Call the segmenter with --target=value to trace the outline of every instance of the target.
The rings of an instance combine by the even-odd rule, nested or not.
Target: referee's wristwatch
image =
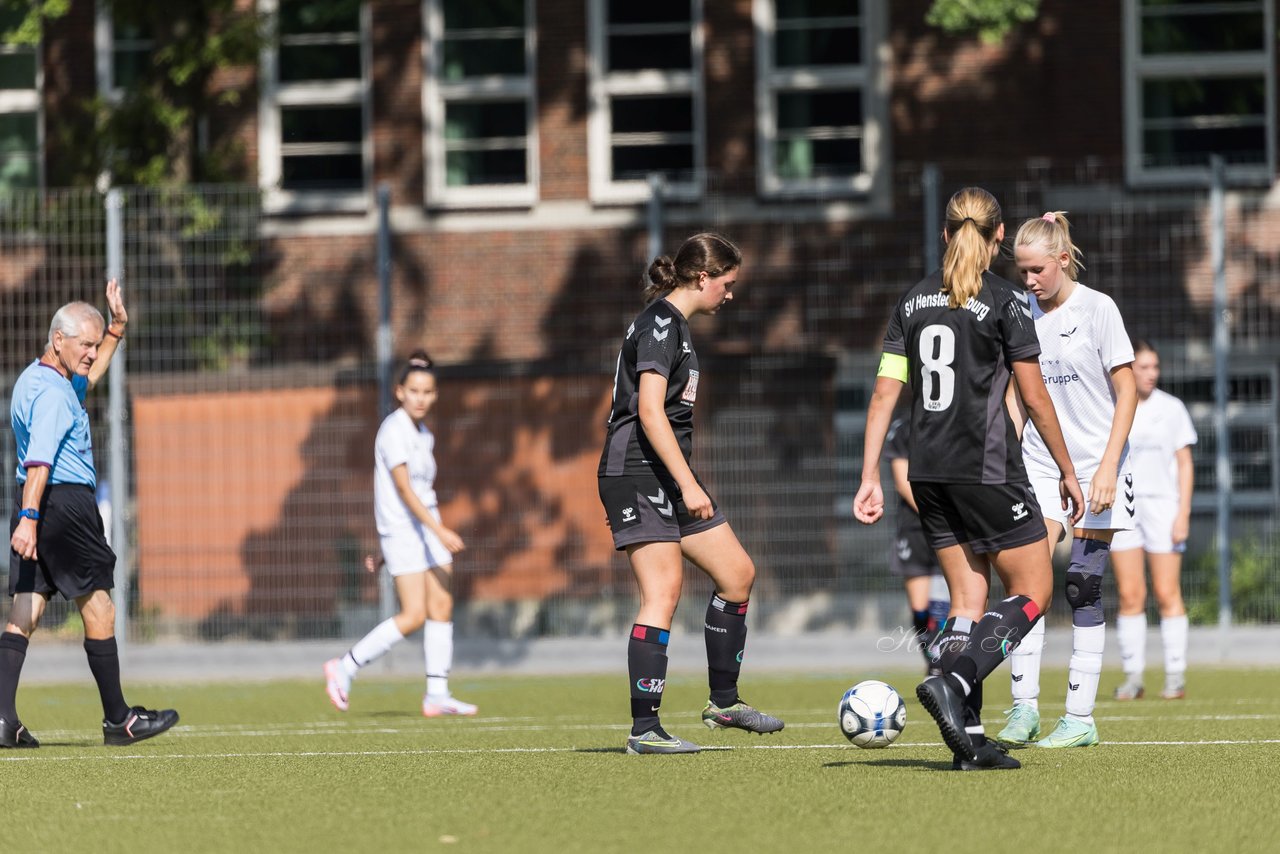
[[[19,518],[23,518],[35,520],[40,520],[40,514],[38,510],[33,508],[24,508],[19,511],[18,516]]]

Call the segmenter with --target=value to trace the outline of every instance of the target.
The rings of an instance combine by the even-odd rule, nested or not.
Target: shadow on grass
[[[836,768],[848,766],[868,766],[914,768],[919,770],[946,771],[952,771],[952,765],[950,761],[934,761],[911,759],[878,759],[867,761],[846,761],[823,763],[822,768]]]
[[[424,717],[420,711],[398,710],[381,710],[367,713],[369,717],[380,718],[413,719]]]
[[[579,753],[598,754],[625,754],[625,748],[617,747],[597,747],[595,748],[578,748],[573,751]]]

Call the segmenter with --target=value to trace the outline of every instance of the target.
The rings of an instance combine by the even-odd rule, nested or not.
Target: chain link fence
[[[126,348],[128,405],[120,424],[107,423],[106,382],[89,397],[105,512],[123,514],[128,541],[129,638],[351,638],[371,626],[380,613],[379,581],[362,567],[377,541],[372,514],[372,445],[379,419],[377,234],[359,223],[317,235],[300,223],[264,216],[255,189],[200,186],[179,191],[123,190],[123,283],[131,320]],[[903,623],[902,585],[887,572],[893,520],[867,529],[851,520],[865,414],[885,323],[897,295],[924,275],[945,198],[964,184],[986,185],[1003,202],[1008,228],[1047,210],[1069,210],[1087,264],[1081,280],[1114,296],[1132,335],[1152,339],[1161,350],[1164,388],[1187,401],[1199,432],[1192,536],[1183,579],[1193,619],[1213,623],[1217,607],[1213,330],[1208,190],[1129,191],[1116,163],[986,163],[900,164],[880,213],[864,215],[839,198],[772,203],[710,175],[702,202],[662,204],[660,242],[671,251],[689,232],[714,227],[742,245],[746,259],[734,305],[693,325],[707,381],[701,390],[694,462],[760,569],[753,610],[757,624],[780,633]],[[391,235],[392,326],[398,355],[424,345],[438,361],[442,395],[434,417],[443,516],[469,543],[458,559],[459,631],[502,637],[615,633],[633,617],[636,594],[624,559],[613,552],[596,495],[595,474],[617,349],[639,302],[649,239],[644,215],[614,225],[572,224],[556,230],[453,228],[423,218]],[[1232,192],[1225,217],[1231,346],[1228,419],[1233,493],[1233,608],[1237,620],[1280,622],[1276,384],[1280,353],[1280,209],[1262,193]],[[104,198],[95,192],[15,193],[0,199],[0,295],[5,336],[0,366],[6,400],[18,373],[41,353],[52,312],[72,298],[100,304],[106,264]],[[105,450],[116,428],[127,438],[128,495],[112,494]],[[45,626],[77,636],[74,609],[51,605]],[[685,596],[698,602],[710,589],[701,574],[688,570]],[[4,465],[15,470],[12,434],[4,430]],[[701,608],[686,606],[678,616],[695,628]],[[1012,264],[1001,258],[995,271],[1014,279]]]

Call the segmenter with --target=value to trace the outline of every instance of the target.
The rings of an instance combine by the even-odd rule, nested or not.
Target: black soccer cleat
[[[934,719],[938,726],[945,743],[957,756],[977,758],[972,742],[965,731],[963,698],[952,688],[945,677],[928,677],[916,687],[917,698]]]
[[[0,717],[0,748],[16,748],[23,749],[39,747],[39,741],[18,721],[10,722]]]
[[[1018,760],[1008,755],[1007,751],[995,743],[990,741],[976,748],[976,758],[971,760],[957,755],[953,758],[952,770],[960,771],[1008,770],[1020,768],[1021,764]]]
[[[116,724],[104,720],[103,725],[104,744],[114,746],[127,745],[162,734],[178,722],[180,716],[176,710],[149,710],[142,707],[132,707],[122,723]]]

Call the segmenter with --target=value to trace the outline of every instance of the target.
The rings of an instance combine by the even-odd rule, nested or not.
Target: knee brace
[[[1073,624],[1080,627],[1099,626],[1105,624],[1101,598],[1103,572],[1109,551],[1109,544],[1099,540],[1075,539],[1072,544],[1071,563],[1066,576],[1065,595],[1073,610]]]

